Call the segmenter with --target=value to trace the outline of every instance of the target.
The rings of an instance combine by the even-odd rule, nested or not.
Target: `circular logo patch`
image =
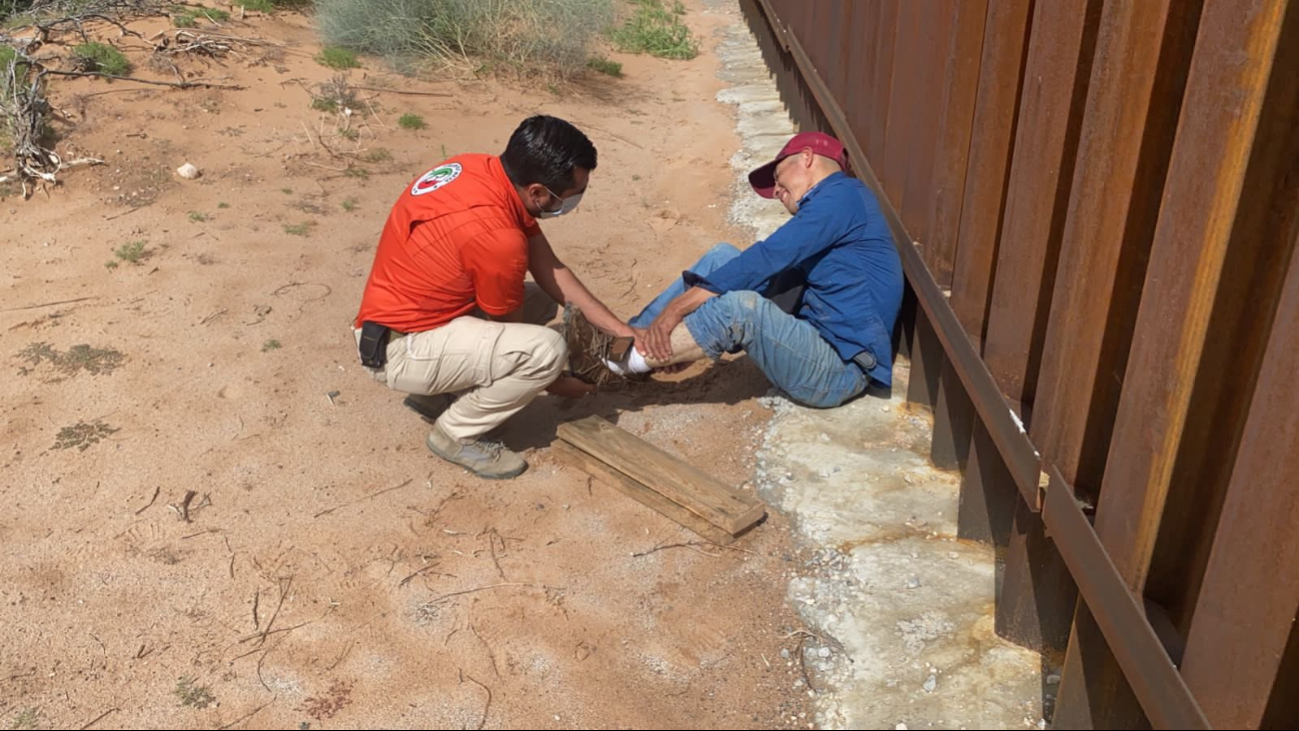
[[[431,170],[414,183],[411,191],[412,195],[418,196],[435,191],[448,184],[460,176],[463,169],[461,163],[451,163]]]

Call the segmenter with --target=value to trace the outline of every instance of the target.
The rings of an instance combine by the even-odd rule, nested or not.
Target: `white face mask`
[[[580,193],[572,196],[566,199],[561,198],[548,188],[547,191],[555,198],[561,201],[561,208],[555,211],[548,211],[542,208],[536,218],[541,219],[550,219],[559,217],[575,211],[580,203],[584,193]]]

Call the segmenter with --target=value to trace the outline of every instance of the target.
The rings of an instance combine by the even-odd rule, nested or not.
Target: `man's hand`
[[[675,308],[668,306],[637,339],[637,345],[643,344],[642,353],[661,363],[669,361],[673,355],[671,340],[672,333],[684,318]]]
[[[579,399],[596,391],[596,387],[572,376],[565,375],[560,377],[546,389],[550,393],[568,399]]]

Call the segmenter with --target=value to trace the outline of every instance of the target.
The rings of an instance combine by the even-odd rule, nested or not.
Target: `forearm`
[[[668,314],[674,319],[678,321],[692,313],[710,299],[717,295],[709,290],[696,286],[691,288],[668,304],[663,314]]]
[[[554,270],[554,278],[560,297],[555,298],[562,303],[571,303],[580,309],[588,321],[597,328],[612,334],[622,336],[632,334],[630,328],[586,288],[573,272],[561,265]]]

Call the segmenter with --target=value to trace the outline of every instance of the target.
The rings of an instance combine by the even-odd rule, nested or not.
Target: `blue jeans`
[[[869,384],[869,377],[854,363],[844,361],[813,325],[783,311],[774,303],[754,291],[737,291],[711,298],[683,320],[695,340],[709,357],[716,359],[723,353],[744,350],[774,385],[797,402],[816,408],[828,408],[838,406],[862,393]],[[628,324],[637,328],[647,328],[673,299],[687,292],[683,279],[679,279],[657,297]],[[740,255],[737,247],[722,243],[707,252],[689,271],[705,276]]]

